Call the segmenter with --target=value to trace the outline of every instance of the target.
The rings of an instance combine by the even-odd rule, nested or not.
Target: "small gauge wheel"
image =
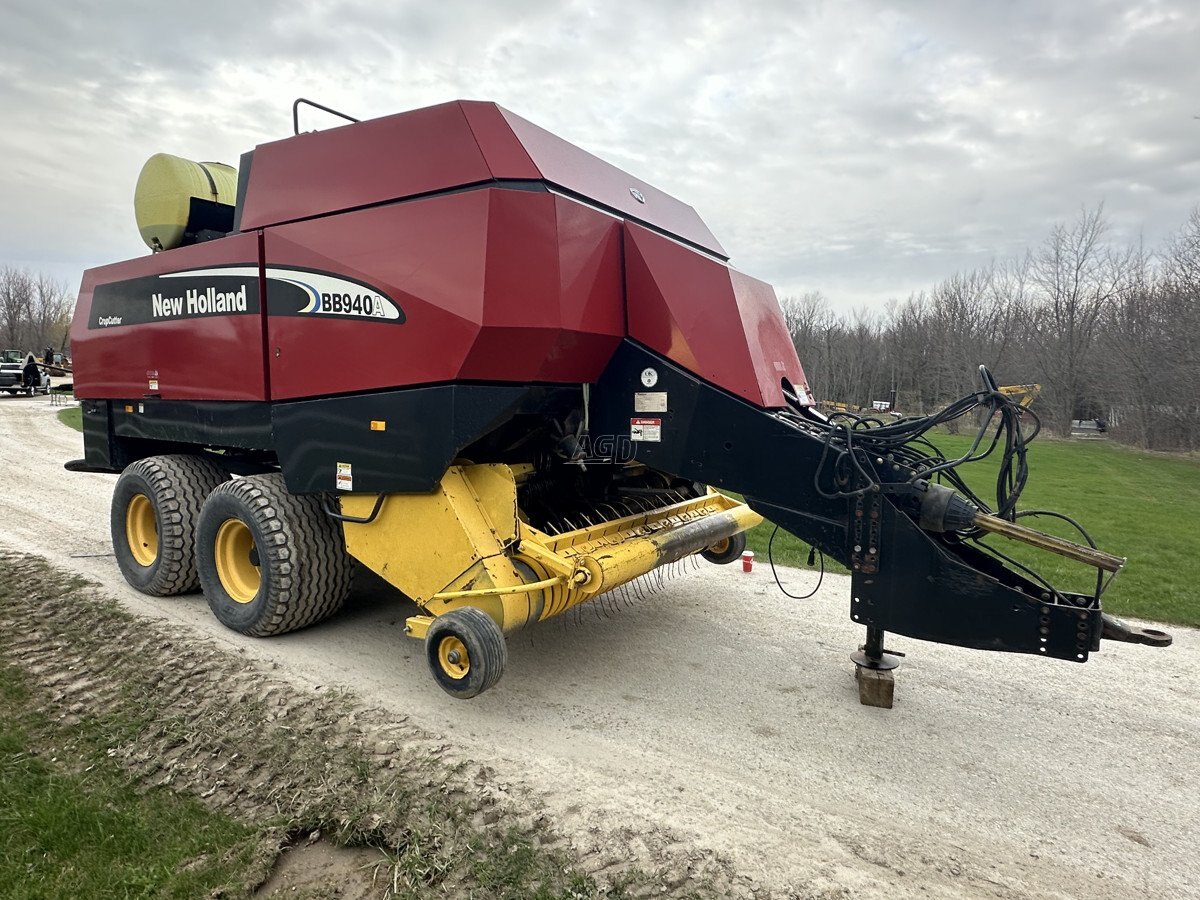
[[[425,640],[427,662],[435,680],[448,694],[459,699],[470,699],[491,688],[499,681],[507,662],[507,648],[502,630],[489,615],[477,607],[462,607],[436,617],[429,627]]]
[[[701,552],[702,557],[712,563],[722,565],[733,563],[740,558],[746,547],[746,537],[744,532],[740,532],[712,545]]]

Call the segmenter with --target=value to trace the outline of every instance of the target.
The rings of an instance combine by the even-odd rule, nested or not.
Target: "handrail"
[[[347,120],[353,123],[359,122],[360,120],[334,109],[306,98],[298,98],[294,101],[292,110],[293,114],[293,126],[295,135],[299,135],[298,109],[302,103],[312,107]]]

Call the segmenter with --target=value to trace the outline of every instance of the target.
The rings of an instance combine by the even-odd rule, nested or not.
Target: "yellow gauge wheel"
[[[138,493],[131,498],[126,508],[125,523],[126,538],[129,549],[137,564],[144,567],[152,566],[158,557],[159,545],[157,523],[153,504],[145,494]]]
[[[425,634],[425,652],[428,665],[436,683],[450,695],[459,699],[469,699],[492,687],[499,681],[507,662],[507,646],[501,629],[491,616],[478,607],[463,606],[434,617]]]
[[[740,532],[718,541],[701,551],[701,556],[709,562],[717,564],[729,564],[739,559],[746,548],[746,537],[745,532]]]
[[[247,604],[253,601],[258,594],[262,579],[253,536],[248,526],[241,519],[229,518],[219,526],[214,543],[214,561],[220,583],[230,598],[238,603]]]
[[[458,638],[452,635],[447,635],[440,641],[438,649],[438,660],[443,671],[450,677],[458,680],[466,677],[470,670],[470,660],[466,645]]]

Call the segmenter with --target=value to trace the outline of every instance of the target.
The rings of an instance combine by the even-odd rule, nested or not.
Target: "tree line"
[[[896,392],[896,411],[908,414],[929,412],[979,388],[978,365],[987,365],[1000,384],[1038,383],[1043,388],[1034,408],[1051,432],[1068,436],[1073,419],[1102,419],[1116,439],[1145,449],[1200,450],[1200,206],[1195,207],[1185,224],[1156,250],[1111,241],[1103,207],[1082,210],[1073,222],[1056,225],[1040,245],[1021,256],[957,274],[878,313],[862,309],[838,315],[819,291],[782,301],[787,324],[815,397],[868,408]]]
[[[45,349],[63,350],[67,345],[75,298],[63,282],[20,268],[5,266],[0,271],[0,349],[34,352],[40,359]]]

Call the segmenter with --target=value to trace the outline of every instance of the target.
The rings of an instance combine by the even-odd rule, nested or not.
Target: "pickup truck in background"
[[[27,352],[16,350],[0,350],[0,391],[5,391],[10,394],[16,394],[20,392],[50,394],[50,376],[46,368],[39,363],[39,384],[32,388],[25,386],[23,378],[23,371]]]

